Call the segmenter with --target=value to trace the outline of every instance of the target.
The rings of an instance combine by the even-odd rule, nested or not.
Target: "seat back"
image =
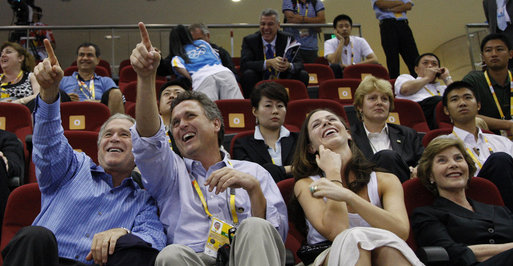
[[[344,68],[343,75],[344,78],[357,79],[363,79],[367,75],[372,75],[378,78],[384,79],[387,80],[389,79],[389,74],[386,68],[378,64],[354,64],[356,65],[351,65]]]
[[[438,128],[451,128],[454,126],[453,125],[449,116],[444,113],[444,110],[442,101],[439,101],[435,108],[435,119],[438,126]]]
[[[223,117],[225,129],[225,134],[237,133],[249,130],[254,130],[256,124],[256,120],[252,112],[252,107],[249,99],[224,99],[215,101],[217,105],[220,110]]]
[[[109,77],[111,76],[109,71],[103,66],[99,65],[97,65],[95,69],[95,72],[98,76]],[[64,70],[64,76],[71,76],[74,72],[78,71],[78,67],[76,65],[72,65]]]
[[[124,59],[126,60],[122,60],[119,65],[118,70],[118,76],[119,78],[120,74],[121,69],[125,67],[126,66],[131,65],[130,59]]]
[[[294,223],[290,219],[291,217],[289,216],[289,229],[287,237],[285,244],[285,247],[293,252],[295,259],[296,264],[302,261],[297,257],[297,250],[301,247],[305,240],[305,236],[298,231],[295,227]],[[294,178],[289,178],[278,182],[277,185],[279,189],[284,200],[288,208],[293,195],[295,181]]]
[[[304,69],[308,72],[309,76],[309,81],[308,86],[319,86],[320,83],[326,80],[333,79],[335,78],[333,71],[328,65],[322,64],[309,63],[305,63],[304,65]]]
[[[72,130],[99,131],[101,126],[110,116],[110,112],[107,106],[101,103],[83,101],[85,102],[65,102],[60,104],[62,124],[64,130]]]
[[[432,193],[428,190],[424,186],[418,178],[408,180],[402,184],[404,192],[404,199],[407,212],[410,218],[415,208],[430,205],[433,203],[434,197]],[[490,181],[486,179],[478,177],[473,177],[469,187],[466,191],[467,197],[480,202],[488,204],[504,206],[504,203],[497,187]],[[413,233],[411,229],[407,242],[410,247],[415,251],[417,247],[413,237]]]
[[[41,205],[41,194],[37,183],[32,183],[23,185],[17,188],[10,193],[5,209],[0,246],[0,250],[4,249],[15,234],[23,227],[31,225],[37,215],[40,211]]]
[[[344,105],[351,105],[353,104],[355,92],[361,81],[360,79],[332,79],[321,82],[319,89],[319,93],[318,97],[322,99],[330,99],[335,100]]]
[[[127,84],[133,81],[137,81],[137,74],[131,65],[125,65],[120,71],[118,84],[120,88],[120,89],[126,85]]]
[[[64,131],[64,135],[68,140],[68,142],[74,150],[81,152],[85,152],[96,164],[99,164],[97,154],[98,156],[98,148],[97,144],[98,136],[98,132],[92,131]]]
[[[427,123],[422,109],[418,103],[410,100],[402,99],[394,99],[395,109],[391,112],[387,122],[395,124],[403,125],[412,128],[418,132],[429,132],[429,127]]]
[[[345,112],[343,106],[336,101],[327,99],[304,99],[290,102],[288,105],[287,111],[285,119],[285,124],[290,125],[296,127],[300,129],[306,117],[310,111],[317,109],[329,109],[334,112],[341,117],[347,122],[347,117]]]
[[[230,153],[232,156],[233,159],[233,147],[236,140],[243,137],[254,134],[254,130],[250,130],[246,131],[240,132],[234,135],[230,142]]]
[[[289,101],[291,101],[301,99],[308,99],[309,97],[307,89],[303,82],[297,80],[289,79],[279,79],[275,80],[263,80],[259,82],[255,85],[255,87],[263,83],[268,82],[273,82],[277,83],[281,85],[285,88],[287,92],[289,97]]]
[[[427,147],[430,142],[435,138],[442,135],[446,135],[451,134],[452,130],[453,130],[452,127],[450,128],[442,128],[431,130],[426,133],[422,139],[422,143],[424,147]]]

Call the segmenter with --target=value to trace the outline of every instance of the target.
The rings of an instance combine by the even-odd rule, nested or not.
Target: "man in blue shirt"
[[[283,0],[282,7],[282,12],[284,13],[285,19],[284,23],[307,24],[322,24],[326,23],[324,5],[320,0]],[[285,27],[284,31],[292,34],[297,41],[301,43],[300,51],[304,63],[314,63],[318,56],[318,43],[317,36],[319,31],[318,28],[299,28]]]
[[[166,241],[163,227],[158,218],[155,201],[130,177],[135,166],[132,150],[132,143],[129,129],[134,123],[133,119],[123,114],[117,114],[108,119],[100,130],[98,144],[98,166],[85,154],[74,151],[65,138],[61,124],[58,96],[58,86],[63,74],[48,40],[44,40],[49,57],[36,67],[34,72],[41,87],[40,95],[36,99],[36,108],[34,112],[33,155],[38,182],[41,192],[41,211],[34,221],[32,226],[21,229],[2,253],[4,257],[4,265],[80,265],[94,263],[102,265],[152,265],[157,252],[164,247]]]
[[[131,129],[136,162],[143,175],[146,189],[156,199],[161,212],[160,219],[167,229],[168,245],[158,255],[155,265],[215,265],[217,249],[209,248],[210,244],[214,244],[230,232],[226,230],[230,225],[238,229],[231,242],[230,265],[284,265],[285,256],[283,242],[286,238],[288,226],[286,206],[276,185],[270,174],[262,167],[254,163],[229,159],[226,153],[220,150],[224,132],[222,116],[215,103],[202,93],[196,92],[183,92],[172,102],[171,117],[171,130],[177,147],[183,158],[170,149],[162,121],[158,114],[155,98],[155,78],[160,56],[152,46],[144,24],[140,23],[142,42],[137,45],[131,56],[131,63],[138,75],[136,111],[137,123]],[[223,223],[223,228],[216,226],[216,222]]]
[[[391,79],[395,79],[400,73],[399,53],[408,67],[408,68],[411,75],[416,77],[414,60],[419,56],[417,47],[411,30],[408,24],[408,20],[406,14],[407,11],[411,10],[413,3],[411,0],[371,0],[374,11],[379,22],[382,46],[386,56],[387,66],[389,73]]]
[[[86,42],[79,45],[77,49],[77,63],[78,71],[73,73],[71,76],[64,76],[59,86],[59,88],[69,94],[72,101],[89,101],[100,102],[100,101],[109,107],[111,114],[120,113],[124,113],[123,96],[114,81],[109,77],[105,77],[99,76],[95,73],[95,69],[100,61],[100,48],[95,44]]]

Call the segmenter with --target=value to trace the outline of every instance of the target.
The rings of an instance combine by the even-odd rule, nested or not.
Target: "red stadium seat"
[[[224,99],[215,101],[222,114],[224,122],[225,130],[225,134],[239,133],[240,132],[250,130],[254,130],[256,124],[256,120],[252,112],[252,108],[250,100],[244,99]]]
[[[444,113],[444,110],[442,101],[441,101],[436,105],[435,110],[435,116],[436,122],[439,128],[451,128],[454,126],[453,125],[449,116]]]
[[[83,101],[85,102],[65,102],[60,104],[62,124],[64,130],[99,131],[101,126],[110,116],[110,112],[107,106],[101,103]]]
[[[257,83],[255,86],[267,82],[275,82],[280,84],[285,87],[289,96],[289,101],[291,101],[301,99],[307,99],[309,98],[307,89],[304,84],[303,82],[297,80],[287,79],[278,79],[276,80],[263,80]]]
[[[426,146],[435,138],[442,135],[447,135],[452,133],[453,129],[452,127],[449,128],[442,128],[431,130],[426,133],[422,139],[422,143],[424,147],[428,147]]]
[[[308,87],[315,86],[319,86],[320,83],[326,80],[333,79],[335,78],[334,74],[332,70],[328,65],[322,64],[310,64],[306,63],[308,64],[304,64],[304,69],[308,72],[309,76],[309,80]]]
[[[289,229],[287,237],[285,244],[285,247],[293,252],[295,259],[296,264],[302,261],[297,257],[297,251],[302,245],[305,241],[305,236],[298,231],[295,226],[291,221],[291,217],[289,215]],[[288,207],[288,205],[293,196],[293,193],[295,181],[294,178],[288,178],[277,183],[278,188],[279,188],[283,198]]]
[[[389,80],[389,74],[386,68],[378,64],[354,64],[356,65],[351,65],[344,68],[343,75],[344,78],[357,79],[363,79],[365,76],[370,74],[378,78]]]
[[[98,132],[90,131],[64,131],[64,135],[68,140],[68,142],[74,150],[81,152],[85,152],[96,164],[99,164],[97,156],[98,154],[98,148],[97,144],[98,138]]]
[[[400,99],[394,99],[395,109],[391,112],[387,122],[397,124],[403,125],[412,128],[418,132],[428,132],[429,128],[423,113],[422,109],[418,103],[410,100]]]
[[[317,109],[322,109],[327,108],[334,112],[343,118],[347,122],[348,120],[345,112],[343,106],[336,101],[327,99],[305,99],[293,101],[288,104],[287,112],[285,120],[285,124],[289,125],[294,126],[300,129],[306,117],[310,111]]]
[[[361,81],[362,80],[356,79],[332,79],[325,81],[321,82],[319,89],[319,93],[318,97],[321,99],[330,99],[335,100],[344,105],[351,105],[353,104],[355,92]]]
[[[110,75],[108,71],[105,67],[99,65],[95,67],[95,72],[98,76],[109,77],[110,77]],[[76,66],[70,66],[64,70],[64,76],[71,76],[74,72],[78,71],[78,67]]]
[[[109,62],[105,60],[101,59],[100,60],[98,66],[102,66],[103,67],[107,70],[109,78],[110,77],[112,77],[111,66]],[[76,66],[77,64],[76,60],[74,61],[73,62],[71,66]]]

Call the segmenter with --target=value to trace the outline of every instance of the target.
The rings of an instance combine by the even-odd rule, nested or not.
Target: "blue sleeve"
[[[316,12],[317,12],[321,11],[325,9],[324,5],[322,1],[317,1],[316,4],[315,8]]]
[[[72,148],[64,135],[64,131],[61,124],[60,109],[60,98],[55,102],[51,104],[46,103],[37,95],[36,102],[36,108],[34,112],[33,150],[33,158],[36,168],[36,174],[39,186],[42,192],[50,192],[52,188],[58,188],[61,183],[64,183],[71,179],[80,166]]]
[[[163,249],[166,245],[167,238],[164,232],[163,224],[161,223],[157,214],[157,207],[155,202],[153,198],[148,195],[146,198],[146,203],[140,213],[135,217],[134,224],[131,230],[133,234],[139,237],[145,241],[151,244],[153,248],[159,250]]]
[[[292,12],[297,13],[297,9],[296,11],[293,7],[292,1],[290,0],[283,0],[282,5],[282,12],[286,11],[287,10],[294,11]]]
[[[112,88],[118,88],[118,87],[112,79],[113,78],[107,77],[101,77],[101,80],[104,92],[107,91]]]

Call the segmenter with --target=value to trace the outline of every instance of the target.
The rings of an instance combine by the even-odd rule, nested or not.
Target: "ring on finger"
[[[316,192],[318,187],[317,186],[316,184],[315,186],[311,186],[310,189],[311,193],[315,193]]]

